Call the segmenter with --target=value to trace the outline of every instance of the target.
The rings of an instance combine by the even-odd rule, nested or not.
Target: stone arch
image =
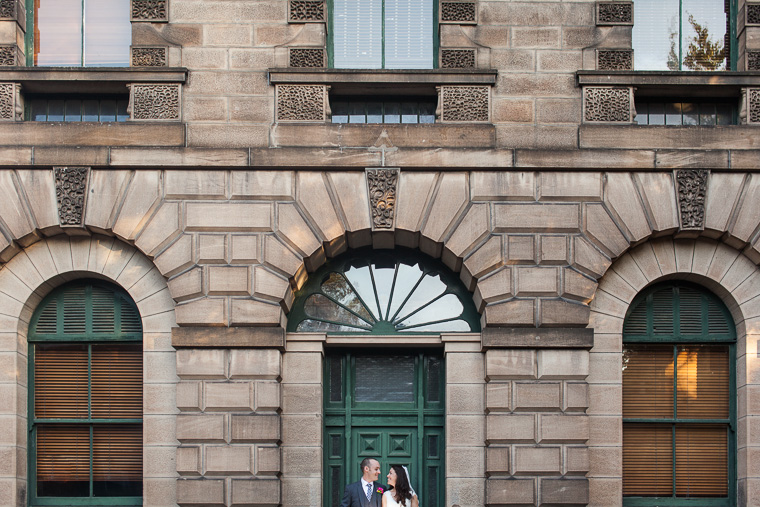
[[[176,475],[174,464],[174,431],[164,431],[175,426],[176,405],[173,401],[176,381],[176,363],[171,342],[171,328],[175,326],[174,305],[164,278],[150,260],[136,249],[113,237],[99,236],[73,236],[60,235],[40,240],[20,250],[0,268],[0,371],[14,373],[10,376],[4,374],[0,388],[10,391],[12,403],[1,409],[0,422],[16,429],[15,445],[0,444],[2,456],[14,455],[9,461],[22,468],[27,461],[26,427],[28,414],[26,402],[27,378],[27,334],[30,318],[41,300],[57,286],[78,278],[97,278],[119,285],[130,295],[137,305],[143,324],[144,397],[143,428],[152,437],[144,444],[144,502],[153,505],[174,503],[174,483]],[[27,486],[22,478],[26,476],[26,470],[17,470],[13,491],[13,504],[23,503]]]
[[[737,390],[740,401],[752,393],[760,392],[760,363],[757,359],[760,334],[760,268],[742,252],[724,243],[704,238],[692,239],[659,238],[646,242],[628,251],[613,263],[602,278],[590,307],[589,327],[594,329],[594,345],[590,353],[589,394],[589,412],[591,416],[592,438],[588,443],[591,456],[589,473],[592,503],[610,505],[618,503],[622,497],[622,375],[619,364],[622,350],[622,330],[626,311],[636,295],[650,285],[668,279],[685,279],[703,286],[718,296],[731,312],[737,331]],[[760,451],[758,447],[748,447],[747,425],[755,417],[760,416],[760,410],[745,403],[738,403],[737,445],[739,498],[745,498],[746,506],[758,502],[748,485],[750,456]]]

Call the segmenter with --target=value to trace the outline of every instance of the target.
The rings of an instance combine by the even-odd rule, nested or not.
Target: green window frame
[[[29,329],[29,367],[28,428],[29,434],[28,497],[30,506],[81,506],[142,505],[142,323],[138,309],[127,293],[118,287],[99,281],[76,281],[57,288],[44,298],[33,314]]]
[[[433,69],[438,67],[439,36],[438,15],[438,0],[327,0],[328,10],[328,67],[333,68],[362,69]],[[392,10],[402,10],[407,5],[407,10],[425,3],[429,7],[430,39],[430,58],[418,60],[410,59],[409,55],[418,53],[425,43],[415,46],[412,41],[404,42],[404,30],[395,28],[410,20],[400,20],[395,24]],[[341,51],[341,23],[336,20],[342,2],[357,8],[352,14],[359,18],[347,24],[357,27],[364,39],[364,47],[370,52],[342,58],[335,55]],[[417,32],[428,23],[427,18],[414,25]],[[360,44],[359,40],[351,40],[350,34],[346,34],[348,42],[344,47],[349,48],[349,44]],[[394,58],[393,53],[400,54],[405,52],[407,56]],[[366,26],[359,25],[363,21]]]
[[[699,285],[679,281],[657,284],[640,293],[631,304],[626,314],[623,329],[623,367],[624,373],[632,352],[649,347],[664,350],[671,345],[673,362],[669,366],[673,379],[671,416],[630,417],[623,414],[623,434],[629,428],[662,428],[671,435],[671,495],[623,495],[623,505],[628,507],[661,506],[729,507],[736,504],[736,408],[737,402],[736,379],[736,333],[732,316],[722,301]],[[708,432],[710,428],[725,428],[727,438],[726,495],[717,497],[677,495],[677,471],[679,460],[677,453],[677,431],[682,428]],[[727,350],[727,416],[712,418],[700,417],[690,414],[692,418],[679,416],[679,398],[686,400],[692,393],[684,394],[684,385],[678,382],[697,368],[692,363],[678,364],[679,354],[689,349]],[[623,406],[627,406],[625,372],[623,382]],[[624,439],[623,450],[624,460],[623,473],[625,482],[626,470],[625,459],[627,446]],[[656,407],[658,402],[653,394],[648,404]],[[689,368],[693,370],[682,373],[679,368]]]

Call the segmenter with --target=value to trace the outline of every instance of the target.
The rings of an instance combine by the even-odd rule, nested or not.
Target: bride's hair
[[[396,472],[396,482],[393,491],[393,497],[396,502],[403,503],[408,499],[412,499],[411,487],[407,478],[405,471],[401,465],[392,465],[391,468]]]

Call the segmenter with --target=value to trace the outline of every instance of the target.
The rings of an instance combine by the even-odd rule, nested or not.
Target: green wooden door
[[[324,503],[325,507],[339,505],[346,484],[356,481],[361,477],[360,462],[367,457],[378,459],[382,471],[379,481],[385,483],[390,464],[406,465],[409,469],[412,483],[424,507],[443,506],[444,452],[444,381],[442,356],[424,353],[389,355],[363,352],[356,354],[342,352],[327,355],[325,369],[325,470]]]

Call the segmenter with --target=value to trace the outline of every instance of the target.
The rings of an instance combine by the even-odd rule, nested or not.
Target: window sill
[[[716,71],[712,72],[702,71],[578,71],[576,75],[579,86],[628,86],[637,88],[637,94],[651,96],[676,96],[729,97],[738,96],[742,88],[760,86],[760,71],[739,72],[733,71]]]
[[[0,80],[8,82],[14,82],[22,84],[23,93],[124,93],[126,83],[182,83],[186,82],[188,72],[186,68],[158,67],[154,68],[136,67],[119,67],[115,68],[97,67],[84,68],[80,67],[5,67],[0,70]]]

